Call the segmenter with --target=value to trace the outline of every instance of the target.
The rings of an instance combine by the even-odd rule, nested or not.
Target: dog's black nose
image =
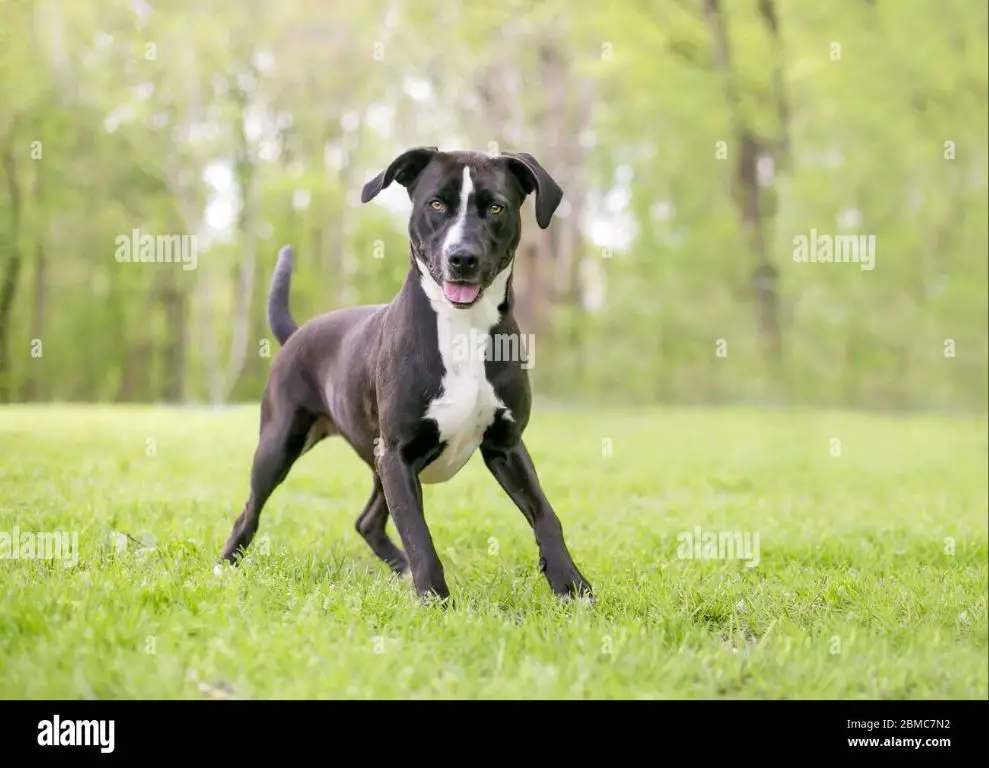
[[[463,249],[459,249],[449,256],[449,263],[454,276],[470,277],[477,270],[479,262],[479,257],[475,252]]]

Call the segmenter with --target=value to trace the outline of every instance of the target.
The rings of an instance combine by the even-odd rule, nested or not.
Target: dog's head
[[[499,277],[507,278],[521,234],[521,206],[529,194],[536,194],[535,214],[538,225],[545,230],[562,199],[562,190],[539,163],[528,153],[506,153],[494,156],[471,152],[440,152],[436,147],[418,147],[404,152],[363,187],[362,202],[368,202],[394,181],[407,188],[413,207],[408,226],[412,253],[420,268],[441,287],[444,296],[454,307],[465,308],[477,302],[486,289]]]

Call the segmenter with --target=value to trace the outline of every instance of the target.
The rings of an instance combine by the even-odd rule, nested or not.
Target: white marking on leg
[[[442,246],[442,254],[445,258],[461,243],[466,223],[467,214],[469,209],[469,200],[474,188],[469,166],[464,166],[457,217],[447,233]],[[444,275],[446,268],[446,264],[444,260]]]

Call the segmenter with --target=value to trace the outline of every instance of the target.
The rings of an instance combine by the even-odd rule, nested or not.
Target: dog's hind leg
[[[403,574],[408,568],[407,558],[386,533],[385,529],[388,517],[388,509],[380,478],[375,471],[374,476],[374,485],[370,498],[355,523],[356,529],[367,542],[375,554],[389,566],[396,574]]]
[[[283,413],[270,414],[266,408],[262,414],[262,425],[251,471],[250,494],[242,512],[235,522],[229,537],[222,551],[222,559],[234,564],[238,556],[244,553],[256,533],[262,508],[276,487],[284,480],[292,466],[306,446],[315,417],[302,409],[287,410]]]

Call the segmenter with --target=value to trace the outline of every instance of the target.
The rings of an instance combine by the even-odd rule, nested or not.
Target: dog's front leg
[[[508,448],[482,445],[481,450],[486,466],[528,521],[534,532],[540,555],[539,566],[554,592],[561,596],[582,595],[592,597],[591,587],[578,570],[565,544],[561,524],[540,486],[533,463],[522,441],[518,440],[514,446]]]
[[[389,510],[402,541],[417,594],[422,598],[432,594],[446,600],[449,594],[442,565],[437,554],[424,517],[421,485],[418,475],[418,467],[405,461],[397,450],[386,450],[377,459],[377,468]]]

